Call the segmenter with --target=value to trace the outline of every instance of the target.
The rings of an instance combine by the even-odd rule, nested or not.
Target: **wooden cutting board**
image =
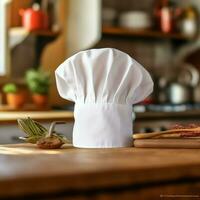
[[[134,140],[134,147],[143,148],[180,148],[191,149],[200,148],[200,139],[196,139],[192,138],[193,139],[140,139]]]

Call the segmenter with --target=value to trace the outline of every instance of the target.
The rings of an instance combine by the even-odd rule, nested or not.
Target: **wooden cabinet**
[[[22,18],[19,14],[19,9],[26,9],[31,7],[33,2],[32,0],[13,0],[10,4],[10,10],[9,39],[9,46],[11,54],[11,59],[10,76],[14,79],[18,80],[22,79],[26,71],[31,68],[39,68],[41,64],[41,56],[44,49],[47,45],[57,39],[60,34],[60,30],[54,30],[50,25],[48,30],[29,31],[22,27]],[[52,16],[48,15],[48,21],[52,26],[51,19],[54,23],[58,23]],[[56,1],[52,3],[56,5]],[[29,56],[25,59],[25,55]]]
[[[149,38],[150,40],[153,39],[168,39],[182,41],[190,41],[195,40],[196,37],[191,37],[184,35],[180,33],[163,33],[157,30],[137,30],[119,27],[112,26],[108,27],[109,26],[103,26],[102,31],[103,35],[108,36],[114,36],[112,37],[119,36],[124,37],[141,38]]]

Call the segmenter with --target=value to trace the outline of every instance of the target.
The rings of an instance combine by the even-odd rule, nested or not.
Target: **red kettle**
[[[46,13],[42,10],[40,8],[39,4],[33,4],[33,6],[34,7],[23,10],[25,9],[21,9],[20,8],[19,13],[22,17],[22,25],[29,31],[39,30],[43,30],[48,28],[48,17]]]

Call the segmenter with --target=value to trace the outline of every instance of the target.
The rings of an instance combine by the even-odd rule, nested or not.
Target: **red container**
[[[20,9],[19,13],[22,17],[22,24],[26,29],[30,31],[39,30],[47,29],[48,27],[48,18],[45,12],[40,9],[36,9],[38,10],[31,8],[27,8],[29,9]]]

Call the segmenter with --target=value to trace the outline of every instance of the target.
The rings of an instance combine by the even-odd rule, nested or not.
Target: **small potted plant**
[[[26,77],[25,77],[28,87],[32,94],[32,98],[34,103],[37,107],[42,108],[47,107],[48,103],[48,97],[50,82],[50,75],[46,72],[39,69],[31,69],[26,72]]]
[[[26,100],[24,92],[19,90],[19,89],[16,84],[12,83],[8,83],[4,85],[3,88],[2,87],[4,93],[6,93],[6,98],[8,105],[12,108],[17,109],[23,107],[23,104],[24,106]]]

